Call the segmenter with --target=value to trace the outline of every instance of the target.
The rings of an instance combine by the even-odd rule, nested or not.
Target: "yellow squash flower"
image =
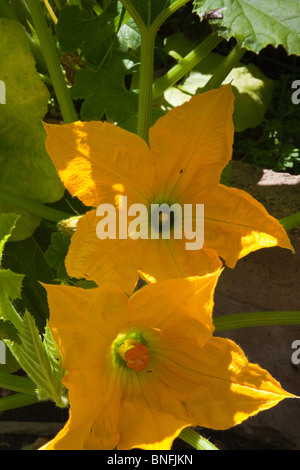
[[[101,204],[111,204],[118,208],[119,196],[126,196],[128,205],[141,204],[150,209],[153,204],[181,205],[190,204],[195,210],[196,204],[204,204],[204,244],[202,249],[186,249],[186,240],[172,236],[168,239],[138,238],[122,237],[99,239],[96,232],[100,219],[95,210],[89,211],[79,222],[66,259],[66,270],[71,277],[90,279],[99,284],[105,280],[116,281],[128,293],[132,292],[139,274],[148,281],[157,281],[174,278],[201,275],[221,268],[220,257],[233,269],[238,259],[257,249],[277,245],[285,248],[292,249],[285,231],[279,222],[267,213],[266,209],[246,192],[219,184],[221,174],[231,157],[234,132],[232,118],[234,100],[230,85],[218,89],[194,97],[187,103],[170,111],[149,130],[149,146],[141,138],[110,123],[96,122],[79,122],[63,125],[45,125],[47,133],[46,147],[66,188],[87,206],[96,208]]]
[[[184,427],[200,425],[207,428],[226,429],[236,425],[250,416],[274,406],[283,399],[293,396],[281,388],[280,384],[258,365],[249,363],[241,349],[230,340],[213,336],[212,310],[214,289],[220,272],[200,277],[168,280],[143,287],[129,297],[114,283],[104,283],[99,287],[87,290],[69,286],[44,285],[47,292],[50,310],[50,326],[63,357],[63,364],[67,372],[63,380],[69,394],[70,414],[68,421],[56,437],[44,446],[42,450],[109,450],[113,449],[126,450],[136,448],[170,450],[173,441]]]

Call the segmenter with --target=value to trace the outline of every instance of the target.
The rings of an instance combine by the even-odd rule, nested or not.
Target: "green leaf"
[[[119,46],[121,51],[126,53],[129,49],[136,51],[140,47],[141,43],[141,37],[140,33],[133,20],[129,18],[129,21],[121,27],[117,35]]]
[[[6,351],[5,364],[0,364],[0,372],[1,372],[8,374],[12,374],[20,370],[20,366],[16,359],[8,347],[7,346]]]
[[[98,64],[100,60],[105,54],[108,47],[112,39],[111,38],[115,33],[120,21],[120,14],[114,11],[108,10],[99,15],[93,15],[84,9],[81,9],[77,6],[68,6],[60,11],[58,18],[57,28],[57,32],[60,45],[63,52],[73,53],[80,49],[81,55],[88,61],[94,64]],[[125,21],[129,19],[129,15],[126,15]]]
[[[24,276],[20,274],[16,274],[9,269],[0,269],[0,317],[2,321],[1,325],[5,330],[6,336],[10,337],[11,329],[6,330],[11,321],[16,329],[20,325],[21,319],[18,314],[14,309],[10,301],[21,298],[21,289]],[[12,214],[0,214],[0,257],[2,257],[4,247],[12,232],[19,217]],[[15,338],[14,333],[13,336]]]
[[[44,340],[44,346],[48,356],[51,365],[52,373],[52,381],[57,389],[61,390],[61,394],[63,392],[62,381],[65,372],[63,367],[62,360],[62,356],[57,344],[54,340],[51,330],[48,323],[47,324],[45,329]]]
[[[51,283],[55,276],[55,272],[47,263],[44,257],[44,247],[40,245],[45,237],[46,239],[45,231],[39,228],[34,235],[22,241],[6,243],[5,251],[5,255],[2,266],[16,273],[15,276],[20,275],[23,281],[22,288],[22,296],[19,296],[19,300],[14,303],[20,312],[24,312],[27,308],[34,317],[41,332],[44,327],[49,314],[46,292],[39,282]]]
[[[21,289],[24,276],[21,274],[17,274],[8,269],[0,269],[0,300],[2,296],[13,300],[16,299],[21,298]]]
[[[0,106],[0,189],[35,201],[46,202],[53,202],[58,200],[62,197],[64,189],[53,164],[45,149],[45,141],[46,135],[41,122],[48,109],[49,92],[39,78],[31,52],[27,36],[22,26],[14,21],[0,18],[0,76],[6,86],[6,104]],[[0,211],[5,212],[14,212],[21,215],[12,236],[12,240],[20,240],[30,236],[40,223],[40,217],[32,215],[24,210],[18,210],[12,204],[0,202]]]
[[[57,354],[51,338],[48,331],[47,335],[47,339],[43,342],[36,325],[34,319],[27,311],[23,318],[22,326],[20,332],[21,345],[8,341],[8,345],[21,366],[37,386],[37,394],[40,399],[53,399],[58,406],[65,406],[65,401],[62,395],[62,385],[61,381],[62,375],[62,370],[61,359]]]
[[[240,132],[246,129],[260,125],[268,108],[271,101],[274,86],[272,80],[268,78],[253,64],[246,66],[239,64],[229,74],[222,84],[231,83],[233,92],[235,96],[234,110],[233,119],[236,132]],[[166,91],[164,96],[166,101],[173,106],[177,106],[190,99],[190,96],[199,93],[217,68],[223,57],[216,53],[211,53],[201,62],[177,88],[173,87]]]
[[[19,217],[18,215],[12,214],[0,214],[0,266],[3,253],[4,246],[6,242],[10,237],[14,228]]]
[[[218,33],[227,40],[234,36],[241,46],[257,53],[266,46],[270,44],[277,48],[281,44],[286,50],[288,54],[300,55],[300,34],[299,30],[300,4],[299,0],[220,0],[217,2],[214,0],[194,0],[194,10],[202,19],[205,12],[219,8],[226,8],[221,12],[223,19],[210,20],[218,29]]]
[[[123,61],[121,54],[114,54],[111,62],[106,66],[100,67],[97,71],[89,70],[79,70],[75,76],[74,85],[71,92],[74,99],[84,99],[81,109],[81,119],[86,120],[101,120],[104,115],[111,121],[118,123],[137,113],[138,103],[138,93],[128,90],[125,85],[125,76],[132,71],[131,67],[132,63],[127,63],[125,57]]]
[[[12,341],[16,342],[20,342],[20,341],[17,329],[15,327],[11,322],[0,319],[0,338],[1,340],[5,339],[9,339]]]
[[[61,279],[68,279],[68,275],[66,271],[65,264],[65,258],[67,254],[70,243],[70,238],[62,233],[58,232],[54,232],[51,236],[51,244],[45,253],[45,259],[50,266],[56,269],[56,278]]]

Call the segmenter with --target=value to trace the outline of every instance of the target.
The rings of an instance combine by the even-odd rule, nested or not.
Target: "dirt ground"
[[[267,248],[252,253],[238,262],[235,269],[225,269],[217,286],[215,297],[215,316],[235,313],[269,311],[296,311],[300,309],[300,227],[287,232],[296,253],[280,248]],[[255,362],[269,371],[281,384],[285,390],[300,396],[300,366],[293,364],[291,358],[293,350],[291,346],[294,340],[300,340],[300,324],[290,326],[254,327],[223,332],[219,335],[230,338],[240,345],[251,362]],[[238,162],[233,162],[231,185],[245,190],[262,203],[272,215],[279,219],[300,211],[300,176],[279,173],[275,173],[271,170],[263,170]],[[232,434],[241,438],[238,442],[246,445],[249,441],[258,446],[300,450],[300,401],[292,399],[284,401],[275,407],[252,418],[232,430]],[[223,439],[231,433],[223,432]]]

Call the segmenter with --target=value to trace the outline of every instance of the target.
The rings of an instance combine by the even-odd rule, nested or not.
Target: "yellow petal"
[[[218,271],[214,273],[199,277],[185,278],[162,281],[154,285],[145,286],[133,294],[128,301],[129,315],[130,321],[137,324],[140,322],[145,326],[154,327],[167,331],[176,323],[179,336],[184,337],[196,336],[199,331],[198,342],[202,347],[211,336],[214,329],[212,319],[212,315],[214,303],[214,290],[220,275],[222,271]],[[155,302],[152,301],[155,296]]]
[[[154,177],[154,167],[151,153],[145,142],[135,134],[128,132],[109,123],[93,122],[79,122],[63,125],[56,125],[44,124],[47,133],[46,146],[48,152],[55,165],[61,179],[65,186],[73,196],[77,197],[86,205],[95,207],[102,203],[114,203],[116,194],[124,194],[129,197],[133,194],[137,201],[145,202],[152,194],[151,183]]]
[[[72,429],[70,425],[70,418],[66,424],[63,428],[55,437],[40,448],[39,450],[81,450],[83,446],[83,443],[86,431],[82,426],[77,427],[76,429]]]
[[[100,240],[96,234],[96,227],[99,220],[95,211],[90,211],[81,218],[77,226],[76,233],[72,236],[71,243],[65,262],[66,269],[69,275],[76,278],[83,278],[95,281],[99,285],[104,282],[109,281],[117,283],[127,294],[131,294],[138,280],[139,275],[138,271],[142,264],[144,256],[147,252],[149,240],[117,239],[110,239]]]
[[[150,130],[149,137],[150,147],[154,155],[156,167],[156,182],[158,196],[173,196],[173,202],[188,188],[192,191],[207,190],[219,182],[222,171],[231,158],[234,131],[232,119],[234,97],[229,84],[215,90],[195,96],[188,102],[169,111],[164,117],[160,118]]]
[[[119,430],[118,425],[120,409],[120,391],[114,381],[99,367],[92,368],[87,366],[83,369],[74,369],[65,377],[64,382],[69,391],[70,413],[70,418],[64,427],[53,440],[46,444],[42,450],[110,450],[114,448],[119,440]]]
[[[128,308],[127,297],[117,285],[108,284],[103,287],[88,290],[76,287],[50,285],[42,284],[47,292],[48,301],[51,314],[49,323],[56,341],[63,354],[64,366],[67,370],[77,367],[85,367],[95,365],[101,366],[106,360],[107,349],[117,334],[123,317],[127,317],[126,313]]]
[[[208,248],[190,251],[185,248],[186,239],[180,240],[151,240],[151,244],[149,244],[148,252],[144,256],[143,261],[140,265],[140,275],[148,282],[157,282],[168,279],[183,277],[200,276],[217,271],[222,267],[222,263],[218,257],[217,252]]]
[[[177,400],[170,406],[172,396],[169,396],[169,401],[164,403],[167,407],[164,411],[161,401],[161,397],[154,389],[149,387],[146,392],[135,395],[129,398],[124,398],[122,405],[122,412],[120,418],[120,425],[121,433],[117,448],[120,450],[128,450],[132,448],[140,448],[148,450],[170,450],[174,440],[179,434],[183,428],[187,425],[185,421],[178,418],[174,412],[173,407],[179,406]],[[168,412],[169,407],[172,411]]]
[[[201,426],[216,429],[226,429],[236,425],[254,414],[272,407],[284,399],[295,396],[283,390],[281,386],[268,372],[257,365],[249,363],[241,349],[233,342],[227,339],[213,337],[204,347],[196,352],[191,341],[190,348],[183,353],[178,346],[178,340],[172,344],[169,340],[169,348],[168,353],[161,351],[161,365],[164,371],[160,380],[167,385],[172,384],[172,393],[179,398],[186,408],[190,421],[195,422]]]
[[[246,192],[235,188],[229,188],[223,185],[219,185],[204,193],[194,197],[200,203],[204,203],[204,247],[216,250],[220,256],[224,259],[229,267],[233,268],[238,260],[253,251],[266,247],[278,246],[293,250],[287,235],[282,225],[273,217],[269,214],[262,204],[257,201]]]

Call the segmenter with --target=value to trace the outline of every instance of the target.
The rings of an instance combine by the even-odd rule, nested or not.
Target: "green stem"
[[[46,64],[45,61],[43,53],[40,47],[39,41],[37,40],[32,36],[28,34],[27,36],[30,46],[30,48],[34,58],[38,72],[41,73],[46,76],[48,73],[48,69]],[[48,76],[48,79],[52,87],[52,83],[49,77]]]
[[[0,201],[12,205],[19,209],[28,211],[32,214],[40,217],[50,221],[57,222],[64,219],[69,218],[71,215],[67,213],[48,207],[39,202],[24,198],[23,196],[19,196],[9,193],[6,191],[0,190]]]
[[[12,5],[12,7],[15,13],[18,18],[19,22],[21,22],[27,31],[28,33],[30,29],[28,23],[32,22],[30,21],[32,20],[26,4],[25,5],[24,0],[13,0]]]
[[[52,87],[52,83],[50,77],[47,75],[45,75],[41,73],[39,75],[41,80],[49,87]]]
[[[298,212],[296,213],[281,219],[279,221],[283,226],[286,229],[284,230],[289,230],[298,226],[300,226],[300,212]]]
[[[214,318],[215,333],[221,331],[235,329],[258,326],[287,325],[296,324],[300,324],[300,311],[269,311],[265,312],[259,312],[243,313],[227,315]]]
[[[198,450],[219,450],[212,443],[200,435],[195,431],[193,429],[187,427],[187,428],[183,429],[179,435],[178,437],[185,442],[193,447]]]
[[[0,387],[9,390],[28,394],[36,396],[36,387],[32,380],[28,378],[2,372],[0,370]]]
[[[132,17],[136,24],[140,32],[141,36],[140,74],[139,91],[139,104],[138,111],[137,134],[141,137],[148,143],[149,137],[149,129],[152,123],[152,98],[153,76],[153,70],[154,52],[155,40],[158,29],[165,20],[180,7],[187,3],[188,0],[178,0],[160,14],[151,25],[150,15],[148,15],[148,22],[146,25],[130,0],[121,0],[123,5]]]
[[[223,60],[220,65],[215,71],[202,90],[202,92],[208,91],[212,89],[216,89],[220,87],[223,82],[234,67],[236,66],[247,50],[246,48],[242,48],[237,43],[230,52]]]
[[[45,59],[52,82],[57,99],[60,106],[62,115],[65,123],[73,122],[77,120],[77,114],[66,83],[60,64],[53,37],[50,32],[46,21],[40,0],[26,0],[32,17],[33,25],[39,38],[40,43]]]
[[[18,408],[29,405],[37,403],[40,401],[38,397],[31,394],[23,393],[18,393],[10,396],[8,396],[4,398],[0,398],[0,411],[3,411]]]
[[[160,27],[167,19],[170,16],[174,13],[180,8],[190,1],[191,0],[177,0],[177,1],[163,11],[156,19],[152,24],[151,27],[152,28],[157,32]]]
[[[188,54],[181,60],[163,76],[155,80],[153,87],[153,100],[154,100],[161,96],[168,88],[174,84],[188,73],[208,55],[222,40],[222,38],[215,34],[211,34],[206,38]]]
[[[123,5],[131,16],[134,21],[136,24],[140,32],[140,33],[142,37],[144,30],[145,32],[146,27],[145,23],[144,23],[135,7],[131,4],[130,0],[121,0],[121,1]]]
[[[140,78],[139,91],[138,123],[137,124],[137,134],[141,137],[148,143],[149,137],[149,129],[152,123],[152,97],[153,75],[154,46],[155,40],[155,34],[150,30],[145,30],[141,36]]]

